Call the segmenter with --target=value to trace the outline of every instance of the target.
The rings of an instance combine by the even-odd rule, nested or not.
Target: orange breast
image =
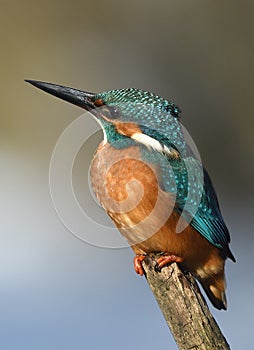
[[[130,148],[117,150],[108,144],[100,146],[93,160],[91,168],[91,180],[94,191],[99,200],[120,231],[126,238],[136,254],[153,253],[163,252],[180,256],[184,259],[183,267],[197,275],[209,275],[223,270],[224,263],[219,250],[206,240],[205,238],[189,225],[180,233],[176,233],[176,227],[180,217],[178,213],[173,210],[175,201],[174,195],[162,191],[158,184],[160,183],[159,170],[155,165],[144,163],[141,159],[139,151],[139,147],[134,146]]]

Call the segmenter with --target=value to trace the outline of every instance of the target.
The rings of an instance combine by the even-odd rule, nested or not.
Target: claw
[[[144,273],[144,271],[142,266],[142,262],[145,258],[145,255],[136,255],[134,259],[134,268],[137,274],[139,274],[141,277]]]
[[[163,267],[174,262],[182,262],[183,260],[183,258],[175,255],[164,255],[158,259],[154,269],[155,269],[156,272],[160,272]]]

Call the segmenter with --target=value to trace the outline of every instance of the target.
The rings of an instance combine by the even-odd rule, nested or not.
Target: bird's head
[[[167,153],[173,157],[178,157],[180,150],[182,154],[185,145],[183,140],[181,126],[179,122],[179,116],[180,110],[174,103],[160,97],[150,92],[132,88],[115,90],[98,93],[87,92],[64,86],[32,80],[25,80],[33,85],[53,95],[80,107],[90,112],[95,117],[102,127],[104,132],[105,142],[109,142],[114,146],[119,139],[127,139],[146,146],[161,152]]]

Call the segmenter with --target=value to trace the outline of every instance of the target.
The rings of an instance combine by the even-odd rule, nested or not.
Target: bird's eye
[[[114,106],[105,106],[105,108],[103,110],[103,114],[106,118],[114,120],[119,118],[120,116],[120,109],[118,107]]]
[[[111,119],[115,119],[119,118],[120,114],[120,112],[119,108],[114,106],[115,107],[111,107],[110,110],[110,117]]]

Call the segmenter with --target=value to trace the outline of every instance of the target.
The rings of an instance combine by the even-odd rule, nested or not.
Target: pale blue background
[[[254,287],[252,266],[253,252],[253,119],[254,102],[253,89],[253,2],[228,0],[222,2],[197,0],[153,1],[31,1],[20,1],[1,1],[1,130],[1,176],[0,315],[0,348],[8,350],[25,349],[132,349],[177,348],[174,343],[145,280],[135,275],[132,265],[133,254],[130,249],[107,250],[90,246],[75,238],[61,223],[53,208],[48,187],[48,168],[52,150],[60,134],[70,122],[80,115],[79,109],[55,99],[23,83],[24,78],[43,80],[68,85],[86,90],[97,91],[126,87],[137,87],[153,91],[176,102],[183,110],[182,121],[192,135],[218,190],[221,206],[232,235],[232,247],[238,263],[227,262],[228,298],[229,308],[227,312],[212,311],[233,349],[250,349],[252,345],[252,333],[254,318],[253,291]],[[86,194],[87,188],[83,176],[88,163],[83,149],[84,159],[83,170],[76,174],[77,187]],[[86,230],[93,231],[92,225]]]

